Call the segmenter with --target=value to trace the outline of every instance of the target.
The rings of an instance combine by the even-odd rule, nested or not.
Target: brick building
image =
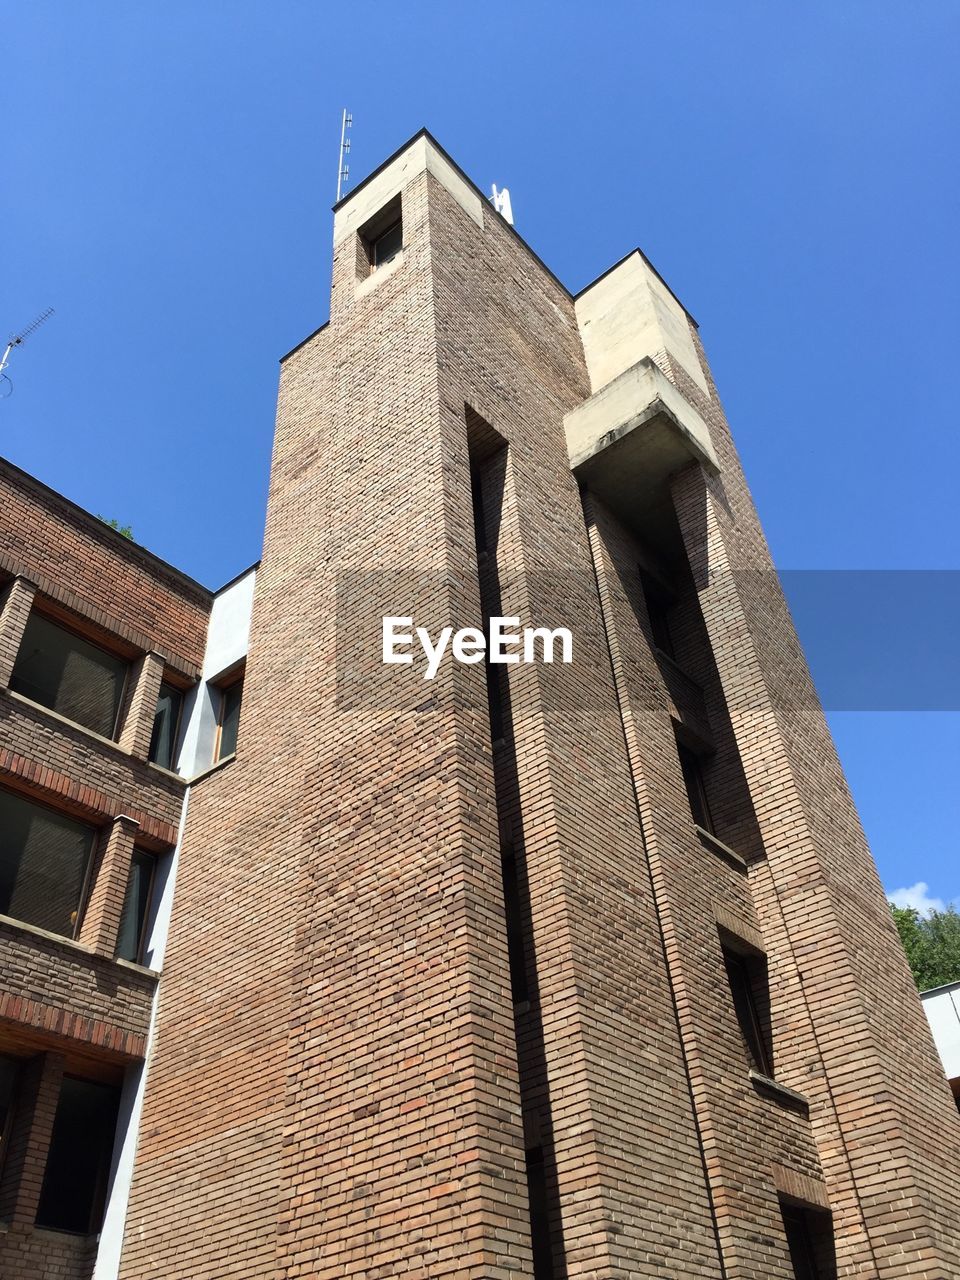
[[[63,1280],[289,1280],[332,1277],[623,1278],[951,1277],[960,1274],[960,1124],[778,584],[693,319],[639,251],[573,297],[429,136],[421,132],[337,206],[330,320],[283,360],[263,561],[214,595],[7,464],[0,469],[0,1123],[0,1274]],[[385,615],[436,631],[504,616],[573,634],[574,661],[507,665],[444,661],[428,683],[421,663],[383,665],[380,640]]]

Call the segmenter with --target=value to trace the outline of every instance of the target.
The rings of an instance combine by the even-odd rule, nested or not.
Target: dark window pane
[[[648,614],[653,642],[656,647],[670,657],[675,658],[674,647],[669,622],[669,614],[674,602],[672,596],[657,580],[641,569],[640,578]]]
[[[95,831],[91,828],[75,822],[10,792],[0,790],[0,913],[65,936],[73,936]]]
[[[179,690],[167,684],[162,684],[159,692],[149,755],[149,759],[167,769],[173,769],[175,761],[177,738],[182,701],[182,696]]]
[[[13,690],[106,737],[113,738],[127,671],[127,663],[34,612],[27,623],[10,682]]]
[[[770,1058],[756,1001],[755,984],[766,983],[764,961],[758,960],[754,966],[744,957],[724,948],[723,953],[736,1016],[747,1047],[751,1065],[755,1070],[769,1077],[772,1073]]]
[[[678,753],[692,816],[696,824],[715,834],[712,817],[707,800],[700,761],[696,754],[678,742]]]
[[[526,950],[523,923],[523,911],[519,877],[515,853],[512,847],[505,847],[502,853],[501,860],[503,880],[509,963],[513,1002],[518,1003],[529,999],[526,971]]]
[[[550,1227],[550,1199],[548,1191],[544,1154],[541,1146],[525,1151],[525,1157],[530,1217],[534,1280],[552,1280],[554,1273]]]
[[[102,1084],[65,1077],[62,1083],[52,1134],[36,1221],[39,1226],[86,1234],[96,1231],[100,1227],[111,1152],[115,1133],[118,1099],[118,1090]]]
[[[125,899],[119,929],[116,953],[118,957],[136,963],[141,957],[143,938],[155,867],[155,860],[153,856],[140,850],[134,850]]]
[[[0,1056],[0,1172],[2,1172],[7,1135],[17,1071],[17,1060],[4,1056]]]
[[[830,1212],[781,1201],[781,1209],[793,1272],[797,1280],[836,1280],[837,1271],[836,1254],[832,1217]]]
[[[373,263],[374,267],[382,266],[393,259],[402,250],[402,222],[397,222],[374,241],[373,250]]]
[[[817,1273],[813,1253],[802,1210],[798,1208],[784,1205],[782,1212],[792,1266],[796,1280],[817,1280]]]
[[[242,681],[238,681],[221,692],[220,732],[217,759],[223,759],[236,752],[239,719],[242,697]]]

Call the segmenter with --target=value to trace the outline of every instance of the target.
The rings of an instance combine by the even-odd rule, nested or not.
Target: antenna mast
[[[27,326],[18,333],[11,336],[0,360],[0,398],[7,398],[12,392],[12,383],[5,371],[14,348],[19,346],[47,320],[55,313],[52,307],[47,309],[38,316]],[[5,392],[1,391],[4,384],[10,389]]]
[[[337,202],[341,201],[342,187],[349,181],[349,165],[344,161],[350,151],[351,141],[348,135],[348,131],[352,126],[353,121],[351,113],[344,109],[342,115],[342,120],[337,187]]]

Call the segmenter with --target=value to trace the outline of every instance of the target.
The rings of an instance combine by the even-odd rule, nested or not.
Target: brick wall
[[[674,497],[681,536],[663,569],[676,579],[679,676],[654,653],[636,564],[653,554],[572,479],[562,418],[590,392],[571,298],[489,208],[480,215],[454,181],[410,165],[402,187],[404,254],[380,275],[357,274],[365,259],[352,232],[336,245],[330,323],[288,357],[282,374],[265,546],[258,580],[237,756],[192,791],[122,1262],[122,1277],[509,1277],[534,1275],[525,1152],[538,1149],[554,1276],[597,1280],[632,1275],[771,1280],[791,1275],[779,1197],[833,1210],[840,1276],[948,1275],[955,1266],[956,1157],[938,1136],[957,1124],[819,708],[802,696],[808,680],[713,387],[705,396],[661,353],[658,362],[710,424],[723,475],[707,487],[697,468],[677,479]],[[412,614],[418,626],[475,625],[494,600],[525,623],[572,627],[576,664],[512,668],[503,687],[504,735],[494,743],[483,669],[447,663],[430,685],[416,669],[380,665],[380,617]],[[775,1085],[752,1080],[724,969],[721,930],[768,954]],[[695,832],[677,756],[671,710],[711,739],[707,785],[724,848]],[[509,846],[517,866],[529,1000],[513,1007],[500,859]],[[476,548],[470,451],[493,540],[482,563]]]
[[[559,1275],[720,1275],[692,1104],[645,859],[579,493],[568,466],[562,417],[589,392],[571,300],[492,213],[480,234],[438,184],[431,199],[440,375],[451,506],[466,493],[463,402],[480,412],[508,442],[511,477],[497,549],[503,615],[520,615],[525,625],[570,625],[575,637],[575,664],[511,668],[509,692],[516,770],[523,861],[530,901],[530,952],[535,962],[541,1065],[523,1080],[541,1127],[548,1112],[553,1147],[555,1270]],[[465,532],[454,532],[457,559],[471,556]],[[530,1056],[530,1027],[520,1023],[522,1043]]]
[[[405,259],[355,305],[356,255],[352,238],[338,249],[331,326],[287,362],[282,383],[266,540],[258,582],[237,762],[203,783],[191,800],[123,1264],[125,1278],[169,1271],[186,1255],[193,1274],[245,1276],[366,1275],[375,1254],[384,1275],[428,1264],[431,1275],[494,1276],[530,1251],[522,1201],[523,1165],[505,943],[492,821],[489,744],[465,742],[447,690],[426,698],[420,676],[387,689],[379,659],[379,616],[404,605],[436,624],[451,612],[442,453],[439,448],[426,176],[404,189]],[[338,610],[364,639],[359,651],[337,627]],[[211,1179],[243,1212],[210,1198]],[[177,1186],[179,1199],[166,1210],[164,1189]],[[227,1011],[216,1026],[208,1020],[211,1006]]]
[[[160,673],[165,665],[181,684],[198,676],[211,598],[207,591],[7,463],[0,463],[0,785],[97,828],[93,868],[80,909],[80,942],[61,939],[7,919],[0,920],[0,1053],[21,1060],[21,1080],[53,1058],[69,1073],[118,1084],[127,1065],[143,1059],[156,976],[112,958],[134,840],[156,853],[168,852],[175,843],[186,783],[146,762]],[[132,662],[119,742],[111,743],[7,689],[30,609],[38,606]],[[59,1073],[44,1095],[43,1106],[21,1088],[12,1121],[25,1138],[18,1172],[7,1162],[3,1177],[3,1213],[13,1215],[0,1228],[0,1273],[16,1277],[85,1280],[92,1273],[97,1241],[34,1228],[34,1218],[59,1088]]]
[[[138,820],[148,841],[168,848],[175,842],[186,782],[129,755],[120,748],[95,740],[88,732],[52,716],[48,711],[0,688],[0,785],[28,788],[39,798],[95,824],[125,812]]]
[[[77,1050],[89,1051],[99,1049],[114,1060],[143,1057],[156,978],[131,966],[119,966],[106,957],[93,955],[80,945],[45,935],[5,920],[0,920],[0,966],[4,975],[3,990],[0,994],[0,1024],[9,1019],[22,1032],[27,1028],[71,1041]]]
[[[198,666],[203,654],[211,596],[205,588],[108,528],[102,522],[0,458],[0,569],[12,574],[21,573],[35,582],[39,576],[76,601],[84,615],[101,615],[108,630],[138,633],[154,646]]]

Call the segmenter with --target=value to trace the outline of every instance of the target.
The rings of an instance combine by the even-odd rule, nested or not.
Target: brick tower
[[[692,318],[638,250],[574,298],[425,131],[418,134],[337,206],[330,321],[284,358],[264,552],[257,579],[237,751],[191,784],[118,1270],[121,1280],[461,1277],[465,1280],[954,1276],[960,1274],[960,1123],[803,659]],[[430,630],[471,626],[494,614],[573,633],[574,661],[504,665],[442,661],[437,675],[381,661],[382,618],[401,615]]]

